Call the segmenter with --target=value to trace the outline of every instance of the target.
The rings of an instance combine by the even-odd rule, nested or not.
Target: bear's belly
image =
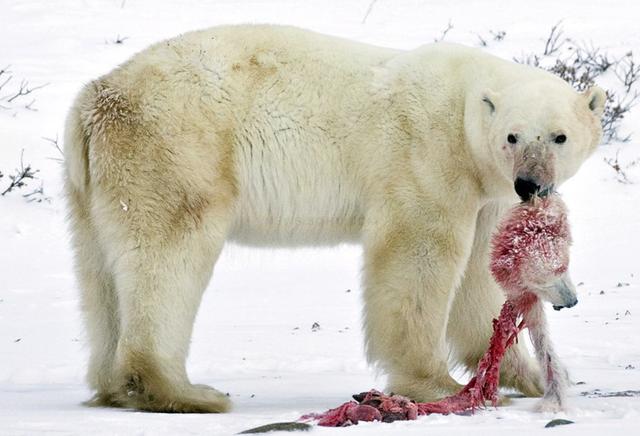
[[[295,246],[306,245],[332,245],[344,242],[358,241],[364,218],[359,201],[340,185],[338,181],[316,174],[282,174],[276,170],[255,178],[252,183],[241,186],[230,235],[231,239],[242,244],[257,245]]]
[[[230,238],[236,242],[254,245],[281,245],[285,246],[308,245],[331,245],[339,243],[356,241],[359,237],[363,222],[362,197],[352,175],[346,170],[345,159],[338,149],[302,141],[301,137],[296,141],[274,141],[251,146],[251,154],[240,151],[249,144],[238,144],[238,165],[236,172],[238,187],[238,198]]]
[[[230,234],[229,240],[245,245],[258,246],[281,246],[285,247],[335,245],[346,242],[358,242],[363,221],[361,217],[315,218],[289,216],[274,218],[260,218],[244,216],[236,221]]]

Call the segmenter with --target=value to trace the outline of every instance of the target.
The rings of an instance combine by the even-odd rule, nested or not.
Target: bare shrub
[[[592,44],[579,44],[565,37],[559,23],[553,26],[541,54],[533,53],[524,54],[512,59],[516,62],[544,69],[558,76],[570,84],[577,90],[581,92],[594,85],[597,78],[608,71],[613,71],[623,87],[622,91],[606,90],[607,97],[602,118],[603,134],[603,142],[608,143],[614,141],[628,142],[632,136],[620,134],[621,122],[638,101],[639,95],[637,91],[632,90],[640,78],[640,66],[635,61],[631,52],[620,59],[615,59]],[[566,48],[561,55],[561,47]]]
[[[640,65],[636,64],[631,51],[617,64],[616,68],[615,73],[618,78],[623,84],[625,88],[626,92],[630,92],[640,77]]]
[[[50,85],[47,83],[35,86],[30,85],[28,80],[22,79],[17,87],[12,85],[14,84],[12,72],[9,69],[11,65],[8,65],[0,70],[0,109],[10,110],[20,106],[29,110],[36,110],[33,106],[36,100],[31,97],[25,100],[24,97],[30,96],[35,91]]]
[[[111,40],[106,40],[105,43],[109,44],[122,45],[130,37],[126,36],[120,36],[120,34],[117,34],[116,38]]]
[[[577,63],[593,71],[599,75],[607,71],[607,70],[618,62],[617,60],[613,59],[606,53],[602,53],[598,47],[593,46],[592,44],[582,46],[578,45],[570,48],[575,49],[575,58]]]
[[[40,186],[32,191],[23,195],[27,202],[34,202],[39,203],[46,202],[50,203],[52,198],[44,194],[43,182],[41,180]]]
[[[493,40],[498,42],[504,40],[504,39],[506,36],[506,31],[502,30],[495,32],[494,31],[490,31],[490,33],[493,37]]]
[[[593,85],[598,74],[587,65],[583,64],[579,58],[575,57],[571,60],[566,60],[556,59],[555,64],[547,69],[572,85],[577,91],[584,91]]]
[[[53,160],[57,162],[62,163],[64,162],[64,153],[61,147],[60,146],[58,139],[58,135],[56,134],[55,138],[42,137],[42,139],[50,143],[54,149],[55,149],[57,154],[59,154],[59,156],[54,157],[50,157],[47,159]]]
[[[530,53],[528,54],[523,54],[519,57],[513,57],[512,59],[514,62],[522,64],[536,67],[540,67],[540,62],[541,60],[539,55],[537,54]]]
[[[506,35],[506,32],[502,30],[500,31],[496,31],[490,30],[489,32],[491,36],[491,38],[494,42],[498,42],[503,41]],[[479,41],[479,44],[483,47],[487,47],[489,44],[488,40],[490,39],[488,38],[476,33],[476,35]]]
[[[637,104],[639,96],[638,92],[630,93],[625,93],[621,96],[616,95],[613,91],[607,90],[607,101],[602,118],[603,133],[603,137],[605,144],[613,141],[628,142],[631,138],[630,134],[623,136],[619,133],[622,121],[632,108]]]
[[[361,24],[365,24],[367,19],[371,13],[374,7],[378,0],[371,0],[371,2],[370,2],[366,12],[361,22]]]
[[[638,165],[640,163],[640,159],[637,159],[625,165],[620,162],[619,157],[620,149],[616,153],[615,158],[604,158],[604,162],[609,166],[616,172],[617,180],[621,183],[628,184],[632,183],[626,174],[626,170],[633,167]]]
[[[564,33],[560,27],[561,21],[553,26],[546,40],[543,55],[549,56],[557,52],[564,45],[567,40],[563,36]]]
[[[479,45],[483,47],[487,47],[488,45],[487,41],[486,39],[482,37],[482,35],[476,33],[476,35],[479,41]]]
[[[14,191],[12,190],[23,188],[27,183],[29,179],[35,179],[38,171],[33,169],[30,164],[24,165],[23,156],[24,158],[24,150],[22,150],[20,160],[20,167],[15,170],[13,174],[8,176],[10,180],[9,184],[0,194],[0,196],[4,196],[8,193]],[[4,176],[0,172],[0,177]]]
[[[440,42],[444,40],[449,31],[453,29],[454,27],[451,20],[449,20],[449,21],[446,28],[443,30],[439,37],[435,38],[434,37],[434,42]]]

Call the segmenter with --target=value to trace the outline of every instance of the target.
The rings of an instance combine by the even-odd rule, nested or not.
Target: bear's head
[[[498,91],[486,90],[476,97],[482,101],[474,108],[480,111],[475,120],[469,120],[470,113],[465,113],[467,136],[474,135],[475,139],[469,139],[475,149],[475,161],[480,153],[484,175],[483,185],[487,193],[500,196],[514,191],[525,202],[535,195],[544,196],[565,180],[572,176],[600,142],[602,131],[600,118],[604,110],[606,95],[602,89],[595,86],[582,93],[577,92],[567,84],[555,77],[545,80],[538,80],[511,85]]]

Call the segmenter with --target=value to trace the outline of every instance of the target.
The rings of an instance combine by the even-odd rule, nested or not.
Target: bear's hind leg
[[[109,393],[112,389],[114,358],[119,336],[119,309],[112,276],[101,248],[98,242],[98,237],[90,217],[89,205],[84,194],[68,185],[68,202],[70,210],[72,240],[75,253],[75,269],[79,284],[85,325],[87,330],[90,354],[87,376],[88,385],[96,391],[95,397],[85,404],[89,405],[102,406],[114,405]]]
[[[200,413],[212,413],[229,411],[230,401],[225,394],[203,385],[194,385],[189,381],[185,367],[192,330],[197,310],[223,243],[227,227],[228,213],[213,210],[203,214],[200,224],[187,228],[176,225],[174,237],[165,232],[162,240],[143,239],[135,249],[123,252],[116,263],[116,286],[122,317],[121,333],[117,348],[115,370],[117,382],[114,398],[120,406],[155,412]]]

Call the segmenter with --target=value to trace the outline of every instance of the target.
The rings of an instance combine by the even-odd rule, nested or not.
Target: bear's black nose
[[[529,201],[531,197],[535,194],[540,191],[540,185],[529,179],[518,177],[514,183],[514,188],[518,196],[525,202]]]

